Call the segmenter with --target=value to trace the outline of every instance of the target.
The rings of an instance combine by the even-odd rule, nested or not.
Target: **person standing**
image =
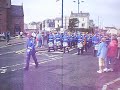
[[[107,52],[108,48],[107,47],[106,38],[102,38],[101,41],[100,45],[99,43],[98,53],[97,51],[97,55],[99,59],[98,63],[99,61],[99,71],[98,69],[97,73],[102,73],[104,69],[104,63],[107,58]]]
[[[93,51],[93,55],[96,56],[97,52],[97,50],[95,50],[95,45],[97,45],[100,41],[99,36],[100,35],[96,34],[92,37],[93,49],[94,47]]]
[[[7,32],[6,37],[8,45],[9,44],[10,36],[10,32]]]
[[[117,59],[119,59],[120,61],[120,33],[117,39],[118,41],[118,54]]]
[[[35,53],[36,53],[35,48],[35,41],[34,37],[30,34],[28,34],[27,47],[27,52],[26,65],[25,70],[29,70],[29,64],[31,55],[36,65],[35,67],[36,67],[37,69],[38,65],[37,59]]]
[[[108,46],[107,59],[105,65],[106,67],[104,71],[113,71],[114,70],[114,66],[117,56],[118,47],[118,43],[117,38],[113,37],[112,38],[112,39],[109,45]]]

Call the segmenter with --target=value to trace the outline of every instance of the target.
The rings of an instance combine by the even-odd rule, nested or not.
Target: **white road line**
[[[47,63],[53,61],[57,60],[63,57],[54,57],[56,58],[45,59],[44,58],[42,62],[39,62],[39,64]],[[21,63],[23,64],[18,64],[10,66],[2,67],[1,68],[3,69],[0,69],[1,73],[6,73],[7,69],[5,68],[14,67],[20,65],[27,64],[25,63]],[[25,67],[17,69],[13,69],[10,71],[14,71],[19,70],[24,68]],[[34,63],[30,63],[30,66],[34,66],[36,64]],[[51,59],[51,60],[50,61],[50,59]],[[46,60],[48,61],[45,61]]]
[[[16,45],[20,44],[24,44],[25,42],[21,43],[14,44],[2,46],[0,48],[3,48]]]
[[[8,52],[0,54],[0,56],[8,54],[15,53],[17,51],[10,51],[12,52]]]
[[[75,49],[77,48],[73,48],[68,51],[71,51]]]
[[[120,77],[116,79],[109,82],[104,85],[103,86],[102,90],[107,90],[107,86],[112,84],[118,81],[120,81]]]
[[[64,52],[55,51],[57,52],[50,52],[53,53],[60,54]]]
[[[73,53],[75,54],[71,54],[73,55],[77,55],[79,53]]]
[[[0,56],[13,53],[21,54],[21,53],[25,52],[26,49],[21,49],[23,50],[13,51],[8,52],[4,53],[1,53]]]
[[[0,73],[6,73],[7,69],[0,69],[1,72]]]

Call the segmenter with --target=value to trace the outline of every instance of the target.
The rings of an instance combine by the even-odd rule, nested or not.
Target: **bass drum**
[[[78,48],[82,48],[83,46],[83,44],[82,43],[78,43],[77,46]]]
[[[68,45],[68,43],[67,42],[63,42],[63,47],[67,47]]]
[[[49,42],[48,45],[49,47],[53,47],[53,43],[51,42]]]

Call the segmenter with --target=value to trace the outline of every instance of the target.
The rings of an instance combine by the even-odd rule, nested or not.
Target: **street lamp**
[[[62,17],[61,15],[62,19],[62,24],[61,28],[63,28],[63,0],[62,1]]]
[[[79,12],[79,6],[80,2],[79,0],[78,0],[77,4],[78,2],[78,14]],[[72,1],[75,3],[77,1]],[[83,1],[81,1],[81,2],[85,2]]]

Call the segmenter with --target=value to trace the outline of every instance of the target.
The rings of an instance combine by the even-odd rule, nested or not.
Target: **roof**
[[[107,29],[116,29],[116,27],[104,27]]]
[[[56,18],[54,19],[56,20],[62,20],[62,18],[58,17]]]
[[[79,12],[81,13],[74,13],[72,11],[70,17],[87,17],[91,15],[88,13]]]
[[[11,16],[22,17],[24,16],[23,7],[24,6],[11,5],[10,12],[10,14]]]

